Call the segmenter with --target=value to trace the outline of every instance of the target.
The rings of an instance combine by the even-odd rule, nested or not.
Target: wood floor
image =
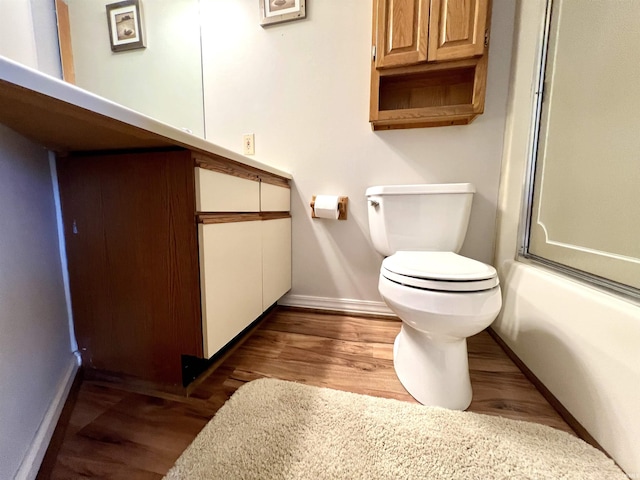
[[[160,479],[209,420],[238,387],[246,382],[263,377],[272,377],[342,390],[415,402],[405,391],[395,376],[392,361],[392,343],[401,326],[398,320],[326,314],[301,310],[280,309],[273,312],[243,345],[238,348],[210,377],[197,387],[189,398],[158,392],[133,392],[112,384],[90,381],[82,384],[51,478],[58,479],[94,478],[107,479]],[[541,423],[573,433],[569,427],[487,333],[483,332],[468,340],[469,362],[474,395],[470,411]]]

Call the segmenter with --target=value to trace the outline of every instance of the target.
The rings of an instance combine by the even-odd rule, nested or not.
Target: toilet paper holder
[[[339,213],[338,220],[347,220],[347,212],[348,196],[340,196],[338,203],[338,211]],[[311,211],[311,218],[317,218],[314,211],[315,203],[316,196],[314,194],[310,203]]]

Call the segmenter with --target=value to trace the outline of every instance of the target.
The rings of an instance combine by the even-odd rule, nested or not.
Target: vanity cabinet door
[[[282,186],[272,184],[262,181],[260,188],[260,210],[263,212],[290,212],[290,196],[291,190]]]
[[[376,69],[407,66],[428,62],[459,60],[483,55],[485,44],[485,34],[487,23],[489,0],[379,0],[375,9],[374,42],[376,49]]]
[[[262,221],[263,276],[263,290],[262,309],[265,310],[281,298],[291,287],[291,218],[281,218]]]
[[[262,314],[262,237],[261,230],[262,222],[258,220],[223,223],[200,224],[198,227],[200,262],[202,319],[204,358],[210,358]]]
[[[374,40],[376,47],[376,68],[384,68],[411,65],[427,61],[429,14],[429,0],[378,0],[377,7],[374,11]]]
[[[485,34],[487,26],[488,4],[489,0],[431,0],[429,36],[428,61],[443,61],[463,59],[483,55],[485,46]]]

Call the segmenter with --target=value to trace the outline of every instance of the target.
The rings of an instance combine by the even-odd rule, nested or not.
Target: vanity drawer
[[[196,206],[196,211],[201,212],[255,212],[260,211],[260,182],[196,167],[195,172]]]
[[[290,211],[290,195],[291,189],[267,183],[263,181],[260,187],[261,207],[261,211],[277,211],[281,212]]]

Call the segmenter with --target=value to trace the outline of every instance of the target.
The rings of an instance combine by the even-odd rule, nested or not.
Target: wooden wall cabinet
[[[240,334],[291,287],[291,244],[290,187],[287,179],[229,160],[197,154],[187,150],[155,150],[126,153],[78,154],[59,157],[57,164],[75,329],[85,368],[126,379],[138,380],[180,391],[185,383],[183,356],[209,359]]]
[[[490,0],[374,0],[373,25],[373,52],[371,72],[371,88],[370,121],[374,130],[467,124],[484,111],[484,102],[486,83],[489,21],[490,15]]]

